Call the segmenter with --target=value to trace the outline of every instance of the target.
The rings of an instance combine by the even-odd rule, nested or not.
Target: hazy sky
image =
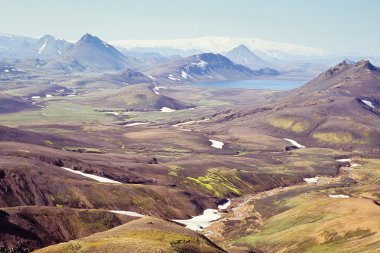
[[[203,36],[229,36],[258,38],[275,41],[291,43],[321,48],[340,53],[345,52],[357,52],[363,54],[380,56],[380,0],[58,0],[9,0],[0,2],[0,32],[14,34],[33,36],[41,36],[48,33],[60,38],[71,40],[77,40],[85,33],[91,33],[105,40],[128,39],[156,39],[189,38]]]

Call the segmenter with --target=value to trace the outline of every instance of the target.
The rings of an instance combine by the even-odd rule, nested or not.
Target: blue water
[[[243,80],[241,81],[227,81],[207,82],[193,83],[193,85],[197,86],[213,88],[224,88],[229,89],[233,88],[240,89],[253,89],[276,90],[289,90],[297,88],[301,86],[308,81],[302,80]]]

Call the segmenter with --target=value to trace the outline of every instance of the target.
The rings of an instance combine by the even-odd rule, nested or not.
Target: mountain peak
[[[271,65],[251,51],[246,45],[242,44],[240,44],[240,45],[234,48],[226,54],[226,58],[227,57],[234,62],[251,68],[252,69],[259,69],[267,67]]]
[[[240,44],[240,45],[234,48],[233,51],[235,49],[236,50],[240,50],[251,51],[246,45],[242,44]]]
[[[86,33],[86,34],[82,36],[78,42],[78,43],[81,42],[91,42],[102,41],[99,38],[88,33]]]
[[[50,40],[54,40],[57,39],[53,36],[49,34],[47,34],[45,35],[38,40],[43,41],[47,40],[50,41]]]
[[[91,71],[118,71],[123,70],[128,66],[127,58],[112,46],[103,41],[97,37],[87,33],[81,37],[80,40],[71,47],[56,61],[65,66],[70,66],[68,67],[81,70],[85,69]]]
[[[82,36],[80,40],[75,44],[80,45],[85,45],[85,44],[97,47],[98,48],[106,48],[115,51],[117,50],[113,48],[113,47],[96,36],[86,33],[86,34]]]
[[[360,69],[373,70],[377,70],[377,68],[372,64],[371,64],[369,60],[363,60],[365,59],[358,61],[354,66],[355,68]]]
[[[330,68],[326,71],[319,75],[321,76],[325,76],[330,77],[337,74],[346,69],[350,67],[351,65],[346,62],[348,61],[344,60],[343,61],[336,65]]]

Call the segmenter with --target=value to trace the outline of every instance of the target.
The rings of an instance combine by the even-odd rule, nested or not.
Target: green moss
[[[364,137],[363,139],[356,138],[349,132],[316,132],[318,133],[313,133],[312,137],[316,139],[321,142],[325,142],[341,144],[346,144],[350,143],[359,144],[367,144],[369,143],[368,139]]]
[[[168,165],[169,169],[168,175],[173,176],[178,176],[178,174],[182,169],[181,167],[174,165]]]
[[[101,150],[97,148],[85,147],[64,147],[63,149],[67,151],[77,152],[84,153],[102,153],[102,151]]]
[[[191,150],[187,149],[184,149],[170,146],[168,147],[164,147],[161,149],[157,151],[160,151],[174,153],[191,153]]]
[[[78,243],[69,243],[64,250],[65,253],[73,253],[77,252],[82,248],[80,244]]]
[[[54,142],[49,140],[45,140],[44,143],[51,145],[55,143]]]
[[[232,194],[237,195],[241,195],[241,191],[234,184],[231,180],[235,175],[231,174],[224,176],[223,174],[226,169],[215,168],[208,170],[205,176],[200,176],[196,178],[191,177],[187,177],[205,190],[212,193],[215,196],[220,198],[221,197]],[[228,179],[227,177],[232,178]],[[237,180],[241,181],[240,179]]]
[[[63,205],[59,204],[56,204],[56,207],[59,208],[63,208]]]
[[[193,181],[199,185],[207,189],[207,190],[212,192],[216,197],[222,197],[222,195],[217,191],[216,191],[210,183],[210,179],[206,177],[200,177],[196,178],[190,177],[186,177],[189,179]]]
[[[288,117],[290,118],[285,117],[281,117],[275,118],[276,117],[271,117],[266,119],[267,122],[274,127],[289,130],[295,132],[302,132],[306,131],[309,127],[310,125],[307,121],[300,119],[295,118],[295,119]]]

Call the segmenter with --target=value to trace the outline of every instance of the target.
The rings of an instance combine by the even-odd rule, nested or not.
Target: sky
[[[10,0],[0,0],[0,32],[5,33],[37,37],[49,34],[59,38],[76,41],[85,33],[91,33],[106,41],[128,39],[164,39],[191,38],[205,36],[221,36],[257,38],[279,42],[285,42],[324,49],[337,53],[356,53],[367,55],[380,56],[380,0]]]

